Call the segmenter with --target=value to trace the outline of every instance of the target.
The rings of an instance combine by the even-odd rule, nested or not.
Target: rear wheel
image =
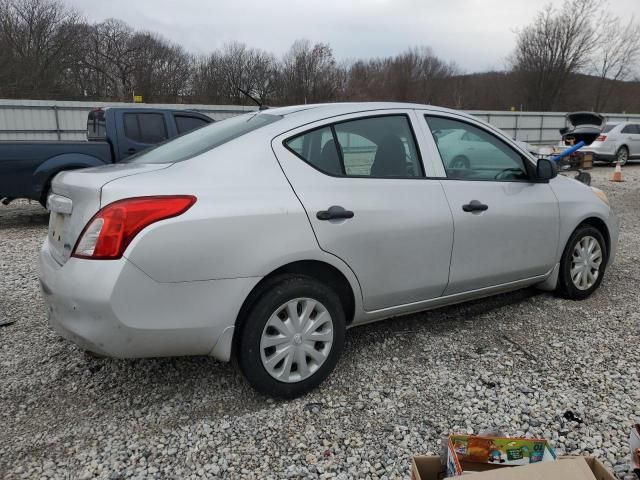
[[[604,276],[607,258],[606,244],[600,231],[591,225],[581,225],[574,232],[570,238],[564,250],[561,262],[557,290],[558,294],[568,299],[581,300],[587,298],[598,288]]]
[[[319,385],[333,370],[343,349],[346,325],[343,309],[338,296],[332,289],[312,278],[300,275],[288,275],[276,278],[265,285],[263,292],[248,311],[241,328],[236,355],[241,371],[256,390],[267,395],[286,398],[292,398],[303,394]]]
[[[616,154],[616,161],[620,163],[621,166],[626,164],[628,160],[629,156],[629,151],[627,147],[623,146],[618,149],[618,150]]]

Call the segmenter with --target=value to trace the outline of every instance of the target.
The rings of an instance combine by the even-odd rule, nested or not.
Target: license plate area
[[[68,236],[68,230],[73,208],[71,199],[55,194],[51,194],[47,201],[47,207],[51,212],[49,222],[48,238],[53,258],[60,264],[64,264],[69,257],[71,247],[65,243]]]
[[[58,212],[51,212],[49,223],[49,242],[52,247],[57,253],[62,253],[65,235],[66,215]]]

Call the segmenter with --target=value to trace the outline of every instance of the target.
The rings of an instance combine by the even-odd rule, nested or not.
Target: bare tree
[[[636,70],[638,60],[640,56],[640,27],[632,16],[626,24],[618,17],[608,16],[599,20],[600,29],[598,37],[597,46],[594,57],[592,71],[598,78],[594,100],[593,109],[598,111],[604,108],[613,90],[616,81],[629,79]]]
[[[351,64],[348,69],[346,97],[350,99],[361,100],[373,99],[380,100],[410,101],[424,103],[442,102],[443,98],[449,95],[444,92],[452,88],[448,81],[460,71],[454,63],[447,63],[435,55],[429,47],[415,47],[395,56],[381,59],[374,59],[367,61],[360,60]]]
[[[239,90],[241,89],[256,97],[263,103],[268,103],[272,98],[275,87],[276,61],[273,55],[258,49],[252,49],[241,43],[234,42],[225,45],[221,51],[214,52],[207,57],[199,59],[196,63],[194,78],[194,94],[202,101],[213,101],[221,103],[240,104],[246,104],[251,101]]]
[[[455,64],[448,64],[436,56],[429,47],[420,47],[411,49],[395,57],[389,64],[387,73],[395,100],[404,101],[411,101],[430,104],[436,99],[438,91],[442,84],[442,80],[448,79],[459,72]]]
[[[131,101],[133,93],[141,94],[147,102],[251,104],[240,88],[269,105],[349,100],[393,100],[435,104],[468,109],[507,109],[512,107],[543,110],[608,109],[612,111],[632,111],[640,109],[640,83],[636,67],[640,58],[640,27],[633,19],[624,20],[606,15],[605,0],[566,0],[558,9],[550,5],[540,12],[531,24],[518,33],[516,49],[510,59],[511,71],[462,74],[456,65],[439,57],[428,47],[410,48],[394,56],[338,62],[328,44],[297,40],[280,60],[271,53],[236,42],[229,43],[205,56],[195,58],[179,46],[152,32],[135,30],[121,20],[111,19],[95,24],[84,21],[76,11],[67,8],[58,0],[0,0],[0,96]]]
[[[109,19],[95,26],[91,38],[92,48],[86,60],[88,66],[101,75],[106,80],[107,94],[111,98],[123,101],[131,100],[133,93],[132,74],[136,66],[136,47],[132,41],[134,34],[133,28],[118,19]]]
[[[42,96],[63,95],[68,92],[62,92],[60,81],[66,69],[73,66],[78,50],[77,26],[82,22],[79,13],[54,0],[0,0],[0,93],[4,96],[41,98]]]
[[[189,93],[192,65],[192,59],[181,46],[169,42],[156,34],[149,32],[141,32],[133,35],[130,40],[130,46],[135,65],[132,70],[130,83],[133,92],[142,96],[147,102],[178,102]]]
[[[598,18],[602,4],[601,0],[566,0],[558,11],[550,4],[538,13],[533,23],[518,33],[517,44],[511,60],[513,71],[517,73],[526,94],[526,104],[529,109],[542,110],[549,110],[556,107],[558,99],[571,76],[585,69],[596,47],[597,32],[592,22],[593,17]]]
[[[284,56],[279,77],[279,90],[280,100],[284,103],[310,103],[331,101],[337,98],[342,89],[344,76],[338,67],[331,48],[328,44],[319,43],[312,45],[310,41],[302,39],[295,42]]]

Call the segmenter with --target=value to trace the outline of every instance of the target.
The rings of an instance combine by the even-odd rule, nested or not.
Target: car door
[[[455,231],[449,280],[445,295],[456,294],[523,280],[547,274],[555,266],[559,236],[559,213],[558,202],[549,184],[537,183],[531,180],[533,164],[495,132],[467,118],[441,114],[428,114],[424,117],[428,131],[465,130],[474,136],[478,145],[475,151],[484,152],[475,158],[474,151],[469,151],[470,167],[466,169],[450,169],[443,163],[441,182],[453,214]],[[435,143],[434,155],[441,155]]]
[[[622,130],[624,136],[628,137],[629,147],[629,153],[630,157],[636,158],[640,157],[640,125],[636,124],[630,124]],[[628,127],[628,133],[624,133]]]
[[[372,311],[429,299],[441,296],[447,284],[453,236],[453,219],[440,182],[425,178],[418,143],[413,131],[414,113],[409,110],[392,110],[376,115],[364,113],[344,116],[337,120],[320,122],[294,130],[273,140],[272,145],[284,172],[304,207],[321,249],[342,259],[356,274],[362,290],[365,310]]]
[[[146,112],[134,111],[122,113],[122,121],[118,123],[118,142],[119,158],[123,158],[140,152],[152,146],[167,140],[170,136],[167,127],[166,115],[162,112]]]

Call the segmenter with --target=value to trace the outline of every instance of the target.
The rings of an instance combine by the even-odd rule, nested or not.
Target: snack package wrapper
[[[460,463],[474,463],[491,464],[497,466],[515,466],[547,461],[555,461],[556,455],[545,439],[511,438],[485,436],[451,435],[448,442],[447,457],[447,476],[463,475],[463,469]]]

